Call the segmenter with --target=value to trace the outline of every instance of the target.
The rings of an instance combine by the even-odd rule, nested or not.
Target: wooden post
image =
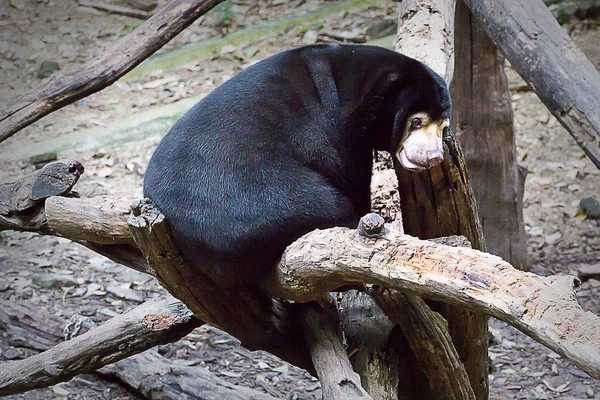
[[[458,1],[456,13],[455,48],[455,60],[456,70],[461,72],[455,75],[450,88],[453,101],[453,130],[463,147],[473,189],[477,202],[486,243],[487,251],[503,258],[519,269],[524,269],[527,264],[527,242],[523,223],[522,202],[522,193],[519,189],[518,171],[513,123],[513,115],[508,84],[503,68],[504,60],[497,49],[462,1]]]

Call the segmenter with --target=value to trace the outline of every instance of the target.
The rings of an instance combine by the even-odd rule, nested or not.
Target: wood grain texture
[[[523,221],[521,181],[519,181],[513,120],[513,113],[507,79],[503,69],[504,59],[478,22],[472,16],[463,1],[457,2],[455,40],[456,44],[455,61],[457,70],[461,72],[455,76],[450,88],[454,106],[452,121],[453,129],[463,148],[474,194],[476,198],[480,217],[488,252],[500,256],[517,268],[524,269],[527,265],[527,242]]]
[[[487,34],[493,40],[523,79],[530,84],[545,105],[567,130],[595,165],[600,169],[600,112],[598,106],[600,95],[600,73],[571,39],[541,0],[532,0],[524,2],[519,0],[464,0]]]
[[[464,366],[449,334],[446,320],[439,314],[431,310],[422,298],[412,295],[386,289],[381,289],[372,294],[387,315],[399,324],[414,354],[418,355],[416,359],[428,382],[432,393],[439,395],[444,394],[444,399],[453,400],[474,400],[475,396]]]
[[[461,247],[457,248],[422,240],[390,230],[385,238],[374,241],[367,241],[346,227],[314,231],[304,236],[288,247],[279,265],[277,283],[272,283],[272,295],[301,302],[317,299],[337,288],[356,282],[377,285],[449,304],[481,315],[485,314],[503,320],[566,358],[596,379],[600,379],[600,317],[581,309],[574,296],[581,283],[575,276],[560,276],[542,277],[515,269],[499,257],[473,249]]]
[[[322,307],[315,304],[305,304],[302,311],[303,327],[306,343],[309,349],[322,389],[323,399],[342,400],[373,399],[362,387],[360,376],[353,370],[342,341],[342,333],[340,328],[337,305],[333,302]]]

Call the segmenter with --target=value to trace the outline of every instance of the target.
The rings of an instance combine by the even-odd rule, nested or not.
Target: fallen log
[[[132,32],[118,41],[100,57],[91,61],[76,71],[67,71],[55,75],[43,85],[24,94],[3,110],[0,110],[0,143],[15,133],[46,115],[71,103],[103,89],[113,83],[159,49],[197,19],[224,0],[174,0]]]
[[[101,369],[97,372],[107,376],[117,378],[137,392],[142,394],[146,399],[155,400],[206,399],[243,400],[276,400],[271,396],[253,389],[232,384],[216,376],[203,367],[197,366],[183,366],[164,357],[153,350],[133,356]]]
[[[595,165],[600,169],[600,114],[598,110],[598,98],[600,98],[600,74],[596,68],[570,38],[541,0],[536,0],[524,2],[517,0],[464,0],[485,31],[501,50],[514,68],[533,89],[549,110],[567,130]]]

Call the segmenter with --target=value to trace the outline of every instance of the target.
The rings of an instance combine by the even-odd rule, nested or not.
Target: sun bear
[[[370,211],[370,187],[373,149],[390,152],[407,169],[421,171],[442,162],[442,132],[448,126],[451,113],[451,102],[448,89],[442,78],[420,62],[392,51],[377,47],[360,45],[312,45],[282,52],[249,67],[214,90],[185,114],[162,139],[148,165],[144,180],[144,194],[165,214],[173,236],[185,260],[220,285],[230,287],[244,284],[253,285],[273,269],[287,246],[309,231],[337,226],[356,228],[359,219]]]

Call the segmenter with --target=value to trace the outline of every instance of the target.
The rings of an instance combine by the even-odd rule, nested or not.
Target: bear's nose
[[[443,160],[443,152],[439,150],[434,150],[432,151],[428,151],[428,154],[427,152],[428,157],[429,167],[433,167],[439,165]]]

